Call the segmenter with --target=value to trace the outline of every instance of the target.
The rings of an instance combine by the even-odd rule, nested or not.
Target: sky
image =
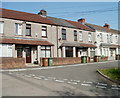
[[[102,26],[106,23],[108,23],[112,29],[118,29],[118,2],[2,2],[2,8],[10,9],[20,11],[31,13],[37,14],[41,9],[43,9],[47,11],[47,16],[55,17],[65,19],[76,21],[81,18],[85,18],[87,23],[95,24],[98,25]]]

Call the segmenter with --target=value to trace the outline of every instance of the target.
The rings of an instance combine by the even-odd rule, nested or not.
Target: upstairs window
[[[74,41],[77,41],[77,31],[75,29],[74,34]]]
[[[92,42],[92,34],[90,33],[88,33],[88,41],[91,42]]]
[[[4,23],[5,22],[0,22],[0,33],[3,33]]]
[[[47,38],[47,27],[46,26],[42,26],[42,36],[43,38]]]
[[[16,35],[22,35],[22,24],[15,23],[17,24],[15,24],[16,30]]]
[[[110,42],[112,43],[113,42],[112,35],[111,33],[110,38]]]
[[[79,41],[83,41],[83,35],[81,30],[79,33]]]
[[[62,29],[62,40],[66,40],[66,29]]]
[[[118,36],[117,35],[115,36],[116,42],[117,44],[118,42]]]
[[[102,43],[103,40],[103,36],[101,32],[100,34],[100,40]]]
[[[107,33],[107,43],[109,43],[109,35]]]
[[[26,36],[31,36],[31,24],[26,24]]]

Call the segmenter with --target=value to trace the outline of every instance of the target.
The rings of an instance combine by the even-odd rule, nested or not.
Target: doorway
[[[25,48],[26,54],[26,63],[31,63],[31,48],[32,47],[28,46]]]

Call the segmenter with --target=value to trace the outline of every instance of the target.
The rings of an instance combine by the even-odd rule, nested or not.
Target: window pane
[[[41,46],[41,49],[45,49],[45,46]]]
[[[26,35],[29,36],[31,35],[31,25],[30,24],[26,24]]]
[[[88,32],[88,41],[91,41],[91,37],[92,37],[90,32],[89,34]]]
[[[77,41],[77,36],[74,36],[74,41]]]
[[[47,27],[46,26],[42,26],[42,37],[47,37]]]
[[[50,49],[50,46],[46,46],[46,49]]]
[[[45,57],[45,50],[41,50],[41,57]]]
[[[17,48],[17,57],[22,57],[22,53],[23,49],[21,48]]]
[[[62,29],[62,40],[66,40],[66,30],[64,29]]]
[[[3,33],[3,28],[4,22],[0,22],[0,33]]]
[[[50,50],[46,50],[46,57],[50,57]]]
[[[82,32],[80,30],[79,35],[79,40],[82,41]]]
[[[16,34],[18,35],[22,35],[22,24],[15,24],[16,26]]]
[[[66,57],[73,57],[73,47],[67,47],[65,48],[66,50]]]
[[[66,35],[63,35],[62,33],[62,40],[66,40]]]
[[[46,31],[42,31],[42,36],[46,36]]]
[[[30,29],[26,29],[26,35],[30,35]]]

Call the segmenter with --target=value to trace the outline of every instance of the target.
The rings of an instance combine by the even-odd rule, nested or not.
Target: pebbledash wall
[[[65,64],[70,64],[70,60],[71,61],[75,63],[79,63],[81,62],[80,57],[83,56],[88,56],[92,58],[94,56],[99,54],[100,55],[101,53],[99,49],[100,43],[97,38],[97,31],[81,22],[74,22],[74,24],[70,23],[72,22],[68,22],[66,23],[74,26],[72,27],[68,27],[64,25],[64,26],[59,24],[54,21],[49,20],[47,17],[48,16],[39,15],[39,16],[45,20],[50,22],[50,24],[43,21],[44,22],[32,22],[24,19],[23,21],[21,18],[25,12],[13,11],[15,13],[10,15],[12,16],[7,15],[6,12],[9,13],[10,10],[10,12],[13,10],[2,9],[3,16],[0,19],[0,25],[3,30],[0,31],[0,36],[1,40],[0,49],[1,51],[0,56],[2,59],[1,66],[5,66],[2,68],[23,67],[24,67],[28,60],[30,59],[32,61],[29,63],[34,63],[34,61],[38,60],[39,64],[40,63],[40,59],[38,58],[47,57],[54,57],[54,62],[54,66],[55,65],[63,64],[63,59]],[[11,42],[5,43],[2,42],[3,39],[13,39],[27,40],[41,41],[43,42],[47,41],[47,43],[52,43],[50,44],[36,44],[36,45],[24,43],[19,44],[15,42]],[[22,25],[22,30],[21,35],[17,35],[16,33],[16,29],[15,24],[17,23]],[[31,34],[30,36],[26,36],[26,24],[31,24]],[[42,37],[42,26],[44,26],[47,28],[46,33],[47,31],[47,36],[46,38]],[[26,47],[30,47],[29,46],[31,47],[30,52],[31,56],[29,59],[27,58]],[[62,40],[62,29],[65,29],[66,31],[66,40]],[[119,49],[119,44],[117,43],[113,43],[118,46],[115,51],[115,55],[118,54],[120,54]],[[21,57],[18,57],[18,53],[17,49],[20,48],[22,48],[22,50],[20,50],[22,55]],[[74,37],[74,31],[77,31],[77,39],[75,42]],[[67,53],[72,53],[72,57],[67,58]],[[28,13],[27,12],[28,17],[29,17],[34,20],[34,17],[30,16],[32,14]],[[80,37],[79,32],[82,32],[82,41],[80,41]],[[89,39],[89,32],[91,35],[91,41],[87,40]],[[19,17],[14,16],[16,12],[17,15],[19,12]],[[115,34],[115,35],[120,36],[118,33],[120,32],[116,33]],[[49,53],[49,46],[50,48],[50,55],[48,55]],[[102,54],[103,56],[107,56],[108,55],[104,55],[103,51]],[[106,38],[102,39],[106,42]],[[46,50],[44,51],[43,51],[44,46]],[[65,20],[60,20],[63,21],[67,21]],[[72,48],[72,52],[68,52],[71,51]],[[78,25],[79,23],[80,25],[80,26]],[[97,43],[97,44],[95,43],[96,41]],[[57,62],[55,62],[55,61],[59,61]],[[36,14],[37,16],[38,17],[38,15]],[[13,17],[15,18],[10,18]],[[103,33],[105,32],[100,32]],[[45,51],[45,55],[44,53]]]

